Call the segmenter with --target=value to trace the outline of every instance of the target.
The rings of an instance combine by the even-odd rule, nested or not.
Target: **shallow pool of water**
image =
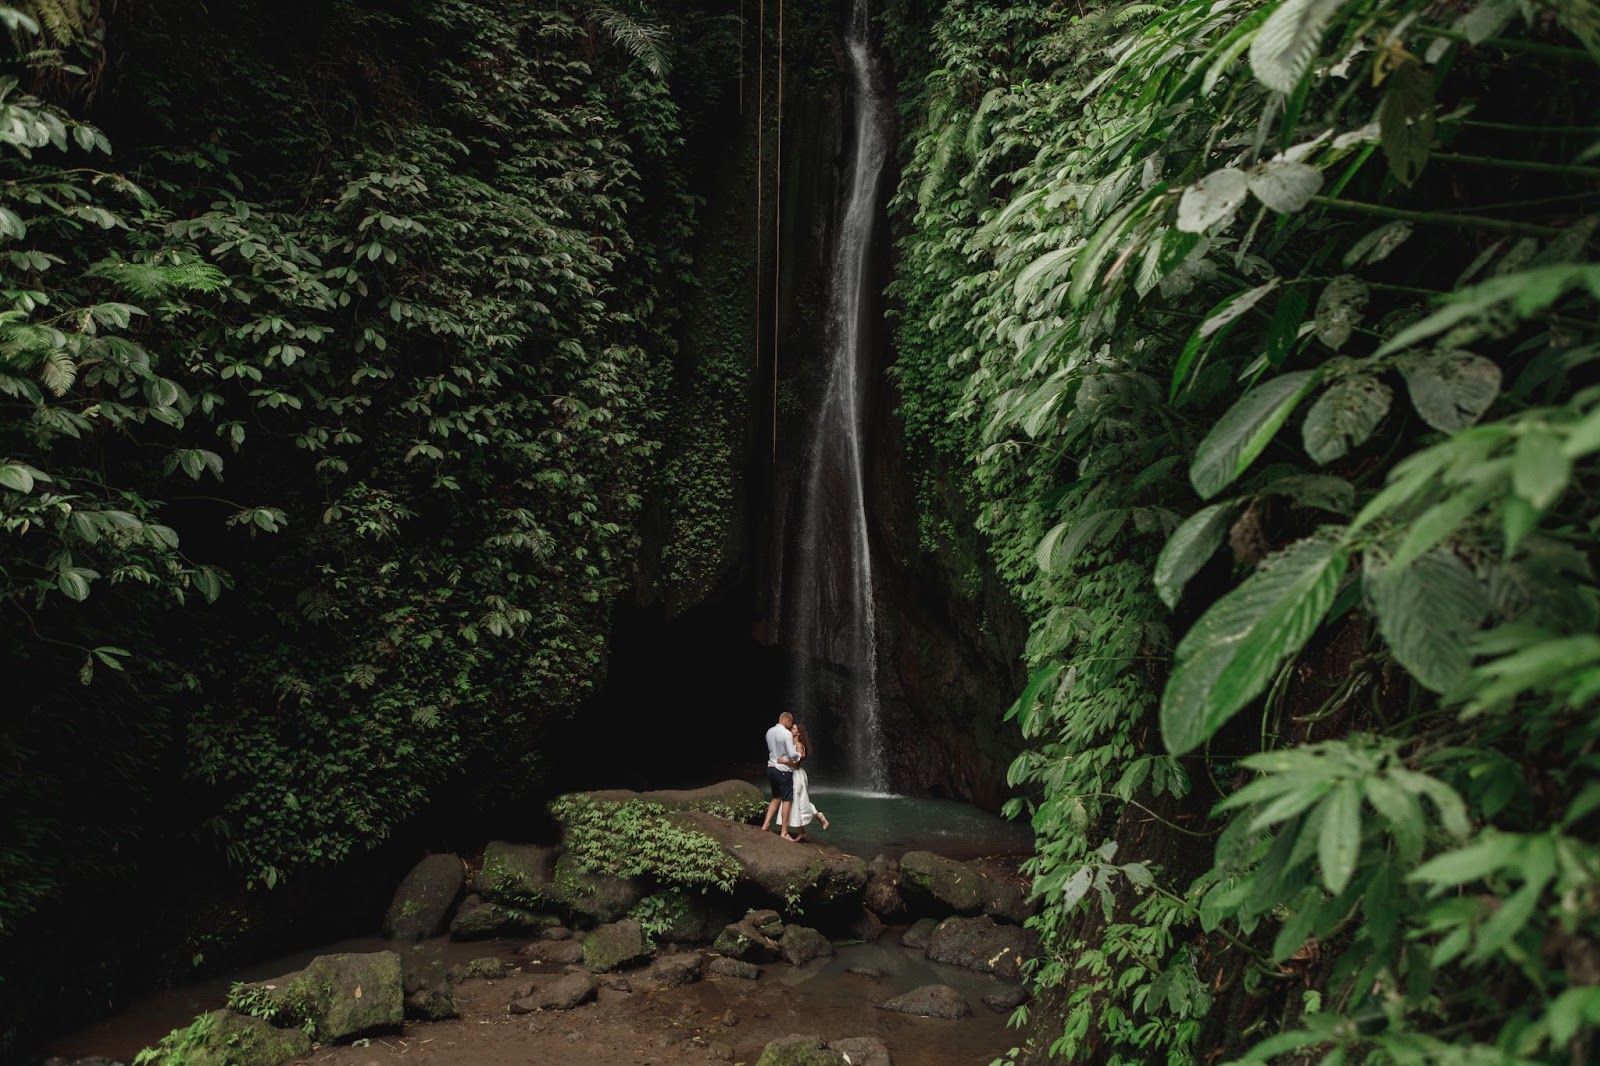
[[[1031,829],[1024,822],[1011,822],[968,805],[951,800],[903,796],[830,786],[826,781],[812,781],[811,800],[828,819],[831,827],[825,831],[817,821],[806,828],[812,839],[866,859],[881,855],[896,859],[907,851],[928,850],[958,860],[992,856],[1026,855],[1033,850]]]

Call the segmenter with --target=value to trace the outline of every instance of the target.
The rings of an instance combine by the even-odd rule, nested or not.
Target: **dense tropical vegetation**
[[[896,386],[929,550],[959,589],[995,572],[1031,621],[1012,812],[1032,820],[1044,946],[1018,1059],[1072,1062],[1584,1063],[1600,1052],[1600,611],[1593,574],[1600,513],[1599,12],[1589,0],[1201,0],[1165,5],[1049,0],[893,0],[879,19],[901,85],[902,173],[891,205]],[[548,738],[603,679],[612,607],[642,585],[677,610],[705,596],[733,554],[752,386],[750,115],[719,128],[752,38],[723,6],[680,0],[615,5],[503,0],[167,3],[109,19],[95,0],[37,0],[0,7],[12,45],[0,78],[0,607],[9,700],[0,740],[0,1014],[95,983],[79,965],[25,988],[11,976],[48,953],[56,931],[157,873],[171,849],[214,856],[258,895],[369,850],[433,804],[483,810],[544,787]],[[126,947],[190,960],[222,934],[178,922]]]
[[[924,499],[959,483],[966,523],[931,510],[930,534],[974,523],[1031,619],[1029,686],[1013,709],[1031,743],[1010,771],[1040,842],[1032,864],[1046,943],[1027,1057],[1116,1063],[1246,1061],[1486,1063],[1591,1061],[1600,1014],[1600,775],[1596,775],[1600,649],[1594,573],[1600,440],[1600,270],[1593,237],[1600,197],[1597,11],[1588,3],[1291,0],[1157,5],[971,2],[945,3],[922,33],[904,29],[898,54],[917,59],[901,103],[911,125],[897,198],[900,410],[923,455]]]

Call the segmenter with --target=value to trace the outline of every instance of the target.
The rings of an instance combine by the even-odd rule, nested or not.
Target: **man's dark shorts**
[[[771,788],[773,798],[783,801],[793,801],[793,771],[786,772],[769,765],[767,769],[767,775]]]

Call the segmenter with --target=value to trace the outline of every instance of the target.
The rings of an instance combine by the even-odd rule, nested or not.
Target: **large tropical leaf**
[[[1160,598],[1170,609],[1175,607],[1187,582],[1202,568],[1221,544],[1238,508],[1238,504],[1230,502],[1206,507],[1188,518],[1170,536],[1157,561],[1154,573],[1154,581]]]
[[[1303,439],[1308,455],[1319,464],[1326,464],[1343,456],[1352,448],[1364,443],[1388,411],[1392,398],[1389,388],[1375,378],[1361,373],[1339,380],[1320,396],[1308,413],[1303,426]]]
[[[1262,451],[1303,398],[1313,390],[1321,378],[1321,371],[1300,371],[1278,376],[1259,385],[1244,396],[1220,419],[1197,449],[1190,470],[1191,482],[1202,498],[1210,498],[1234,481]]]
[[[1482,623],[1490,604],[1482,583],[1453,552],[1435,547],[1403,567],[1390,566],[1368,576],[1366,582],[1378,618],[1379,630],[1396,658],[1422,685],[1435,692],[1444,692],[1457,683],[1469,669],[1472,658],[1468,640]]]
[[[1258,80],[1269,88],[1284,93],[1290,93],[1309,69],[1316,56],[1323,32],[1345,0],[1286,0],[1268,18],[1252,41],[1249,55],[1251,68]]]
[[[1212,606],[1190,630],[1176,649],[1174,669],[1163,694],[1160,718],[1163,740],[1170,751],[1178,755],[1200,745],[1245,705],[1263,691],[1284,659],[1304,646],[1329,609],[1348,564],[1347,550],[1332,540],[1314,536],[1297,542],[1266,560],[1255,574]]]

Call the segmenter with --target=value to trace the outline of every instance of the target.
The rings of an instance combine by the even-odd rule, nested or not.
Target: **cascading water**
[[[852,784],[881,792],[887,785],[877,682],[873,579],[865,507],[865,415],[872,360],[871,343],[876,294],[868,265],[879,208],[879,184],[890,144],[887,114],[870,48],[867,0],[853,0],[845,41],[854,92],[853,153],[831,268],[827,341],[831,357],[827,383],[813,425],[793,567],[786,594],[788,643],[794,657],[790,705],[802,722],[820,723],[831,754],[824,756],[825,773],[834,777],[842,769]]]

